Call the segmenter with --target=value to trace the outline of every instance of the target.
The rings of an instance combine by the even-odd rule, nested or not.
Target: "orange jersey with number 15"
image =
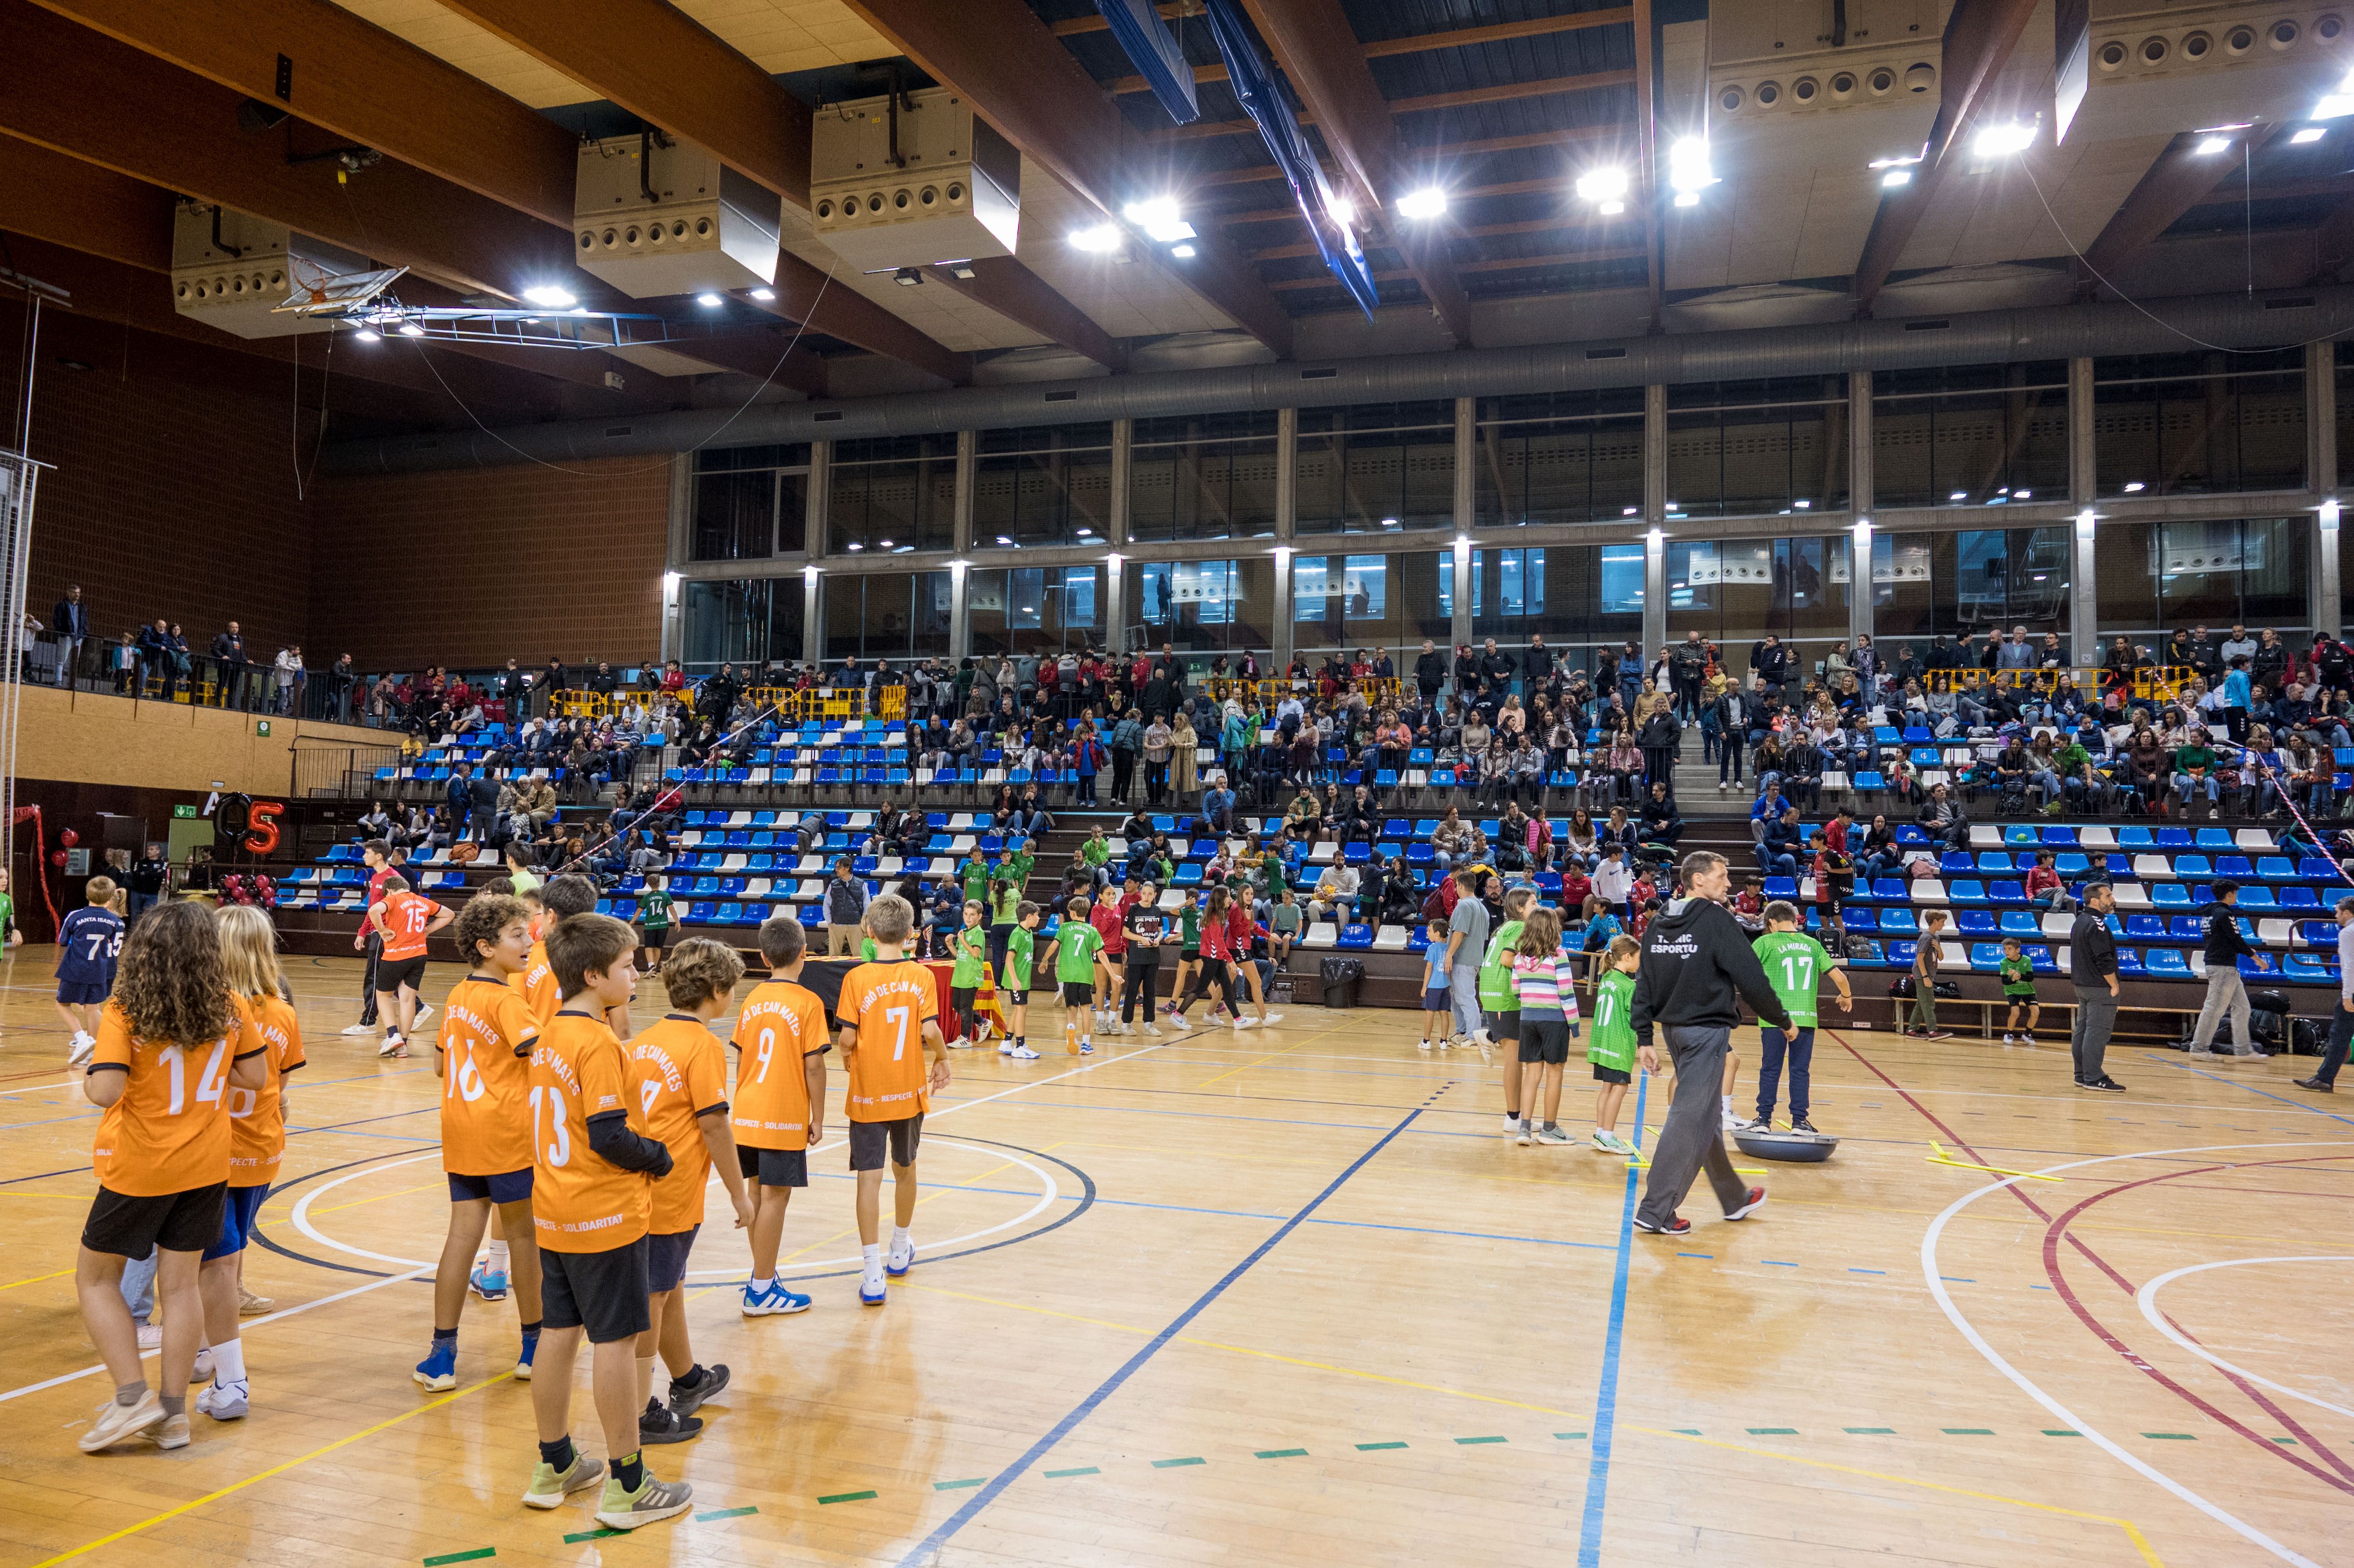
[[[810,1100],[805,1059],[832,1048],[831,1033],[822,1001],[808,989],[793,981],[774,980],[757,984],[746,996],[731,1040],[740,1052],[732,1118],[734,1137],[740,1146],[782,1150],[807,1149]]]
[[[930,970],[918,962],[904,960],[894,963],[865,963],[854,968],[844,979],[836,1012],[841,1022],[856,1029],[855,1047],[848,1055],[847,1119],[859,1122],[900,1120],[927,1111],[928,1063],[923,1046],[922,1024],[938,1017],[937,983]]]

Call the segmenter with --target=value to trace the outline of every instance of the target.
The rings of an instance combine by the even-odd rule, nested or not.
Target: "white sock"
[[[1728,1114],[1732,1111],[1733,1102],[1730,1096],[1721,1096],[1721,1103],[1723,1110]]]
[[[754,1278],[749,1281],[749,1288],[756,1294],[764,1294],[774,1287],[775,1280],[773,1276]]]
[[[246,1381],[246,1373],[240,1337],[212,1347],[215,1361],[216,1382],[224,1385]]]
[[[510,1256],[510,1245],[506,1241],[493,1240],[488,1244],[488,1266],[491,1270],[504,1274],[508,1271]]]
[[[862,1248],[862,1259],[863,1272],[870,1277],[879,1276],[881,1272],[881,1248],[879,1245],[864,1245]]]
[[[891,1245],[892,1250],[896,1252],[910,1248],[912,1245],[909,1226],[895,1226],[893,1233]]]

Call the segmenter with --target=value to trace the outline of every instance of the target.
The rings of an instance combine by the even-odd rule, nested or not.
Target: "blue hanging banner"
[[[1293,111],[1277,88],[1274,74],[1261,56],[1235,0],[1207,0],[1206,14],[1216,45],[1229,69],[1230,86],[1247,114],[1257,126],[1272,157],[1292,188],[1323,261],[1370,318],[1379,302],[1373,275],[1352,225],[1335,216],[1333,191]]]
[[[1193,71],[1174,37],[1161,21],[1151,0],[1096,0],[1097,8],[1115,38],[1150,86],[1158,101],[1178,124],[1191,123],[1200,116]]]

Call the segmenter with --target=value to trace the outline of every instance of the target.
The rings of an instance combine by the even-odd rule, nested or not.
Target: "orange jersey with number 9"
[[[770,980],[755,986],[747,995],[730,1041],[740,1052],[732,1116],[733,1135],[740,1146],[782,1150],[806,1150],[811,1105],[806,1070],[806,1056],[831,1049],[831,1033],[822,1002],[810,990],[793,981]]]
[[[558,1252],[599,1252],[622,1248],[648,1233],[652,1177],[610,1164],[589,1147],[588,1119],[618,1110],[626,1112],[631,1129],[644,1134],[645,1123],[631,1096],[623,1045],[601,1020],[562,1012],[544,1027],[529,1058],[529,1097],[534,1152],[533,1211],[540,1245]]]
[[[847,1055],[847,1117],[854,1122],[896,1121],[926,1112],[928,1071],[921,1026],[938,1016],[937,983],[930,970],[917,961],[903,961],[859,964],[845,977],[836,1012],[841,1022],[856,1029],[855,1047]]]
[[[134,1036],[120,1004],[109,1001],[101,1015],[90,1073],[120,1070],[128,1074],[123,1095],[103,1112],[92,1150],[94,1171],[101,1187],[127,1196],[160,1196],[226,1182],[230,1173],[230,1122],[225,1100],[231,1062],[268,1049],[245,1001],[234,998],[234,1034],[192,1047],[154,1044]]]
[[[282,1091],[285,1075],[306,1064],[299,1024],[292,1006],[278,995],[264,995],[245,999],[257,1033],[266,1044],[266,1081],[260,1090],[228,1086],[225,1097],[231,1122],[231,1185],[241,1187],[270,1183],[280,1169],[285,1143]]]
[[[443,1080],[440,1117],[443,1166],[449,1173],[488,1176],[526,1170],[534,1165],[528,1056],[540,1027],[524,998],[504,982],[471,975],[450,991],[437,1041],[437,1069]]]

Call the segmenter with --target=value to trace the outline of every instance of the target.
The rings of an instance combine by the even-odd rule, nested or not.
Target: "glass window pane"
[[[2213,352],[2107,358],[2094,362],[2097,494],[2192,494],[2303,487],[2306,432],[2302,349],[2260,355],[2228,355]]]
[[[1848,427],[1845,376],[1686,385],[1669,388],[1667,503],[1670,518],[1792,514],[1846,506],[1848,499]]]
[[[1639,514],[1642,493],[1642,389],[1617,388],[1601,391],[1481,399],[1475,435],[1475,517],[1485,526],[1594,521]]]
[[[1135,420],[1131,433],[1129,512],[1129,536],[1136,541],[1237,537],[1271,537],[1275,531],[1277,474],[1277,414],[1270,412]]]
[[[1274,616],[1274,562],[1264,557],[1238,561],[1140,562],[1126,575],[1129,622],[1137,629],[1133,642],[1148,650],[1166,646],[1183,652],[1271,651]]]
[[[971,625],[971,649],[975,654],[1022,653],[1043,654],[1082,651],[1103,643],[1099,618],[1101,567],[1055,567],[972,570],[968,577],[968,609]]]
[[[953,434],[837,442],[828,467],[827,552],[944,550],[953,546],[956,439]]]
[[[1378,533],[1424,527],[1451,526],[1454,521],[1454,403],[1443,398],[1415,403],[1301,410],[1299,417],[1297,500],[1299,533]]]
[[[697,474],[695,481],[691,557],[701,562],[767,558],[772,554],[777,528],[777,473],[772,470]]]
[[[822,581],[822,607],[825,627],[824,653],[829,662],[854,656],[868,662],[878,658],[899,662],[928,657],[946,657],[949,648],[950,575],[947,570],[907,574],[827,575]]]
[[[1110,424],[1101,423],[981,431],[975,474],[973,536],[976,544],[1024,545],[1097,541],[1108,538],[1110,520]]]
[[[1874,376],[1874,495],[1879,509],[1982,503],[2064,496],[2067,483],[2066,361],[1956,366],[1880,373]]]
[[[773,662],[797,667],[803,656],[804,588],[800,577],[727,581],[691,580],[684,584],[682,599],[682,662],[691,673],[706,673],[724,662],[754,665]]]

